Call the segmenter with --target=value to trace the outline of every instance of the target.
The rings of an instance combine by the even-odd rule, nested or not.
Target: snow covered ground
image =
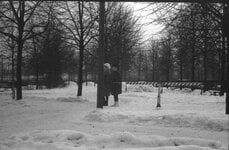
[[[10,95],[10,91],[5,91],[1,90],[0,95],[0,150],[97,150],[101,149],[110,150],[194,150],[228,150],[229,128],[228,115],[225,115],[225,97],[211,96],[208,92],[201,96],[199,90],[191,91],[187,89],[180,90],[164,88],[161,97],[162,109],[155,109],[157,98],[157,88],[149,86],[141,86],[127,85],[127,92],[123,86],[123,94],[120,95],[120,107],[104,107],[104,109],[96,109],[96,86],[92,83],[83,87],[83,97],[76,97],[77,88],[76,84],[71,83],[68,87],[48,90],[47,89],[37,90],[30,90],[28,89],[23,91],[24,98],[20,101],[12,101]],[[109,105],[113,105],[113,96],[109,100]]]

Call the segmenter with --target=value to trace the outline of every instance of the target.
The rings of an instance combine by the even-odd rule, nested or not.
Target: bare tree
[[[152,72],[152,81],[158,81],[159,77],[158,74],[159,67],[158,69],[159,59],[158,61],[159,55],[158,57],[159,53],[159,43],[161,43],[157,40],[152,40],[150,44],[150,50],[151,48],[150,52],[150,55],[149,55],[151,62],[152,70],[151,68]]]
[[[208,61],[209,57],[214,58],[210,56],[215,54],[215,50],[213,49],[217,49],[218,45],[222,43],[222,49],[219,54],[221,61],[221,73],[222,91],[224,88],[227,93],[226,100],[226,114],[229,113],[229,86],[228,88],[229,82],[229,66],[228,64],[229,56],[227,56],[229,50],[228,46],[229,32],[228,28],[229,24],[229,8],[228,3],[221,4],[219,3],[215,4],[207,3],[203,3],[199,4],[192,4],[197,8],[196,11],[200,16],[193,14],[193,16],[196,16],[195,19],[199,19],[195,24],[199,25],[193,25],[192,32],[191,36],[197,40],[195,41],[192,40],[191,48],[192,46],[192,52],[198,54],[200,59],[200,54],[197,53],[195,45],[199,43],[199,50],[203,54],[202,59],[203,65],[199,68],[204,70],[204,79],[207,80],[208,78],[208,69],[209,63],[213,63]],[[173,23],[178,20],[181,15],[184,9],[186,16],[191,16],[190,11],[190,4],[186,3],[187,4],[180,4],[176,5],[168,4],[164,4],[164,8],[159,5],[153,9],[159,17],[155,20],[162,23],[166,23],[169,26],[174,25]],[[195,69],[195,59],[200,62],[202,61],[197,59],[193,57],[192,64],[192,80],[195,74],[193,71],[197,69]],[[221,42],[215,42],[216,40],[218,41],[220,33],[217,31],[219,25],[221,29]],[[210,21],[209,20],[209,15],[213,16],[212,17],[211,23],[206,23]],[[214,45],[209,46],[209,43],[214,43]],[[194,34],[198,30],[198,36]],[[174,12],[169,15],[172,9]],[[200,21],[199,16],[202,19]],[[180,24],[176,24],[177,27]],[[203,6],[201,7],[198,6]]]
[[[220,25],[222,32],[222,54],[221,53],[222,58],[221,62],[222,66],[221,77],[222,85],[222,89],[221,96],[226,90],[226,114],[229,114],[229,41],[229,28],[228,30],[229,22],[229,7],[228,3],[224,3],[226,4],[217,5],[211,4],[202,4],[202,6],[210,12],[212,16],[213,20],[215,20]],[[226,77],[225,79],[225,75],[226,73]],[[227,72],[225,71],[226,69],[227,71]]]
[[[125,81],[126,78],[128,69],[130,69],[132,61],[133,62],[134,55],[136,54],[135,49],[137,47],[141,44],[140,39],[141,41],[141,29],[139,25],[138,24],[138,18],[134,16],[132,10],[127,7],[121,3],[114,3],[112,9],[107,13],[106,20],[106,35],[105,42],[106,40],[105,49],[106,47],[105,60],[106,60],[110,63],[119,64],[122,75]]]
[[[78,75],[78,79],[77,83],[78,85],[78,89],[77,96],[81,96],[82,94],[83,73],[84,55],[84,50],[85,52],[87,46],[94,38],[98,36],[97,30],[95,28],[97,27],[98,29],[98,25],[96,25],[98,19],[98,15],[97,8],[96,4],[91,2],[77,1],[79,2],[67,2],[57,3],[58,8],[62,8],[62,17],[58,17],[58,19],[67,30],[69,44],[73,45],[78,51],[79,49],[79,62]]]
[[[40,1],[33,2],[27,1],[2,1],[0,7],[0,20],[1,24],[0,29],[0,34],[10,38],[17,43],[17,56],[16,73],[16,77],[17,81],[16,88],[17,89],[16,98],[18,100],[22,99],[22,57],[23,49],[25,41],[26,41],[36,35],[42,33],[40,23],[36,22],[36,24],[33,18],[36,12],[36,9],[40,6],[42,2]],[[15,32],[12,33],[8,32],[7,28],[15,28]],[[36,34],[31,34],[34,33]]]
[[[2,45],[0,46],[3,46],[6,53],[5,56],[6,54],[5,58],[6,58],[10,61],[11,65],[10,63],[11,67],[11,72],[12,88],[12,99],[15,99],[15,52],[16,42],[9,37],[4,37],[1,42]],[[9,28],[10,32],[9,30],[9,33],[13,33],[14,29],[13,31],[13,28]],[[3,80],[3,76],[2,74],[2,78]],[[2,68],[3,70],[3,65]]]
[[[226,114],[229,114],[229,32],[228,28],[229,24],[229,5],[227,4],[223,4],[223,9],[223,13],[221,13],[222,11],[220,11],[214,8],[214,6],[210,5],[207,5],[208,10],[212,13],[213,16],[221,25],[223,35],[223,39],[225,36],[227,40],[226,40],[227,42],[225,43],[227,48],[227,55],[224,54],[226,53],[223,53],[227,59],[226,60],[227,64],[226,69],[227,70],[226,75],[226,84],[223,84],[224,87],[226,92]],[[223,73],[222,76],[224,76],[224,72],[221,73]]]

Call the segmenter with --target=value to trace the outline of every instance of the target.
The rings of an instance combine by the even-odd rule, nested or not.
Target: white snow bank
[[[151,123],[157,124],[161,124],[167,126],[187,127],[194,128],[198,128],[208,130],[219,131],[223,131],[228,130],[228,120],[226,119],[217,119],[211,118],[204,116],[198,115],[198,116],[190,114],[184,114],[186,115],[180,114],[174,114],[170,115],[154,116],[137,116],[135,120],[132,120],[132,122],[140,124],[153,124]]]
[[[161,136],[154,136],[156,135],[148,136],[136,136],[128,132],[119,132],[112,134],[107,134],[91,135],[84,133],[76,131],[70,130],[45,130],[41,131],[36,131],[12,136],[5,140],[0,142],[0,149],[3,150],[97,150],[101,149],[110,150],[115,150],[119,149],[128,150],[174,150],[214,150],[212,149],[226,150],[221,143],[214,141],[200,139],[194,138],[196,139],[191,138],[177,137],[168,138]]]
[[[99,110],[100,109],[92,111],[90,113],[85,116],[85,120],[89,121],[102,122],[110,122],[119,121],[124,119],[128,119],[128,118],[127,114],[117,113],[119,112],[115,113],[114,112]]]
[[[210,118],[206,116],[202,116],[200,115],[196,116],[195,114],[170,114],[164,115],[156,114],[152,112],[142,111],[126,111],[119,109],[106,109],[104,110],[95,110],[90,112],[85,116],[85,120],[92,122],[113,122],[124,121],[127,123],[142,125],[153,125],[158,124],[166,126],[172,126],[196,128],[199,128],[207,130],[222,131],[228,130],[228,120],[226,119],[220,119]]]

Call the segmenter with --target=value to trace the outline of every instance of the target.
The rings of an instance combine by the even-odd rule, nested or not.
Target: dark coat
[[[110,73],[109,72],[105,72],[104,75],[103,90],[103,96],[109,96],[111,91],[111,84]]]
[[[122,93],[122,82],[120,73],[116,71],[112,71],[110,78],[111,78],[111,94],[113,95],[117,95]]]

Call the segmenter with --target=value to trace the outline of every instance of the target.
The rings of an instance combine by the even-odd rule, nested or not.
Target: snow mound
[[[116,113],[108,111],[99,110],[96,110],[92,111],[88,114],[85,116],[85,120],[93,122],[110,122],[119,121],[124,119],[128,119],[128,116],[125,115],[120,113]]]
[[[4,99],[0,101],[0,107],[4,107],[10,105],[16,106],[29,107],[30,106],[26,101],[22,100],[18,101],[19,100],[14,100]]]
[[[151,136],[136,136],[128,132],[119,132],[112,134],[107,134],[91,135],[84,133],[71,130],[46,130],[42,131],[36,131],[29,133],[16,135],[12,136],[5,140],[0,142],[0,149],[3,150],[97,150],[101,149],[108,150],[115,150],[119,149],[126,150],[184,150],[211,150],[215,149],[222,150],[227,150],[221,144],[215,141],[206,140],[181,137],[165,138],[167,137],[153,135]]]
[[[149,123],[162,124],[168,126],[188,127],[193,128],[198,128],[216,131],[222,131],[229,130],[228,127],[228,120],[218,119],[209,118],[205,116],[197,116],[186,114],[187,115],[178,114],[174,114],[172,115],[153,116],[137,116],[135,120],[134,121],[135,122],[143,124],[151,124]],[[133,122],[133,120],[131,121]]]
[[[229,130],[228,127],[228,120],[226,119],[220,119],[210,118],[206,116],[202,116],[200,115],[196,116],[195,114],[184,114],[186,115],[181,114],[161,115],[155,115],[154,113],[145,111],[138,111],[134,112],[121,110],[122,109],[116,110],[117,109],[113,110],[106,109],[108,110],[95,110],[90,112],[85,116],[85,120],[92,122],[112,122],[125,121],[128,123],[142,125],[153,125],[158,124],[166,126],[174,127],[193,128],[198,128],[207,130],[220,131],[224,131]]]
[[[77,96],[79,97],[74,98],[76,97],[60,97],[56,99],[57,101],[64,102],[88,102],[89,100],[81,96]]]

